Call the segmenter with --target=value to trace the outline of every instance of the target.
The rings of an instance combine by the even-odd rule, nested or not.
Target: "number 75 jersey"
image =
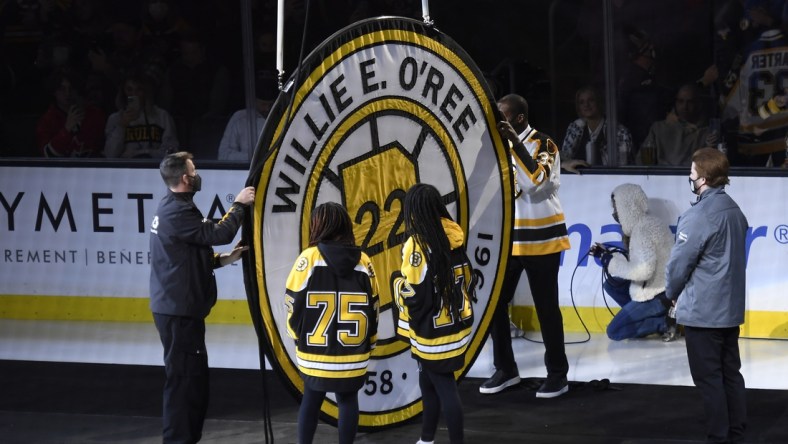
[[[285,303],[287,312],[287,332],[296,342],[297,364],[306,385],[316,390],[333,392],[354,391],[361,388],[365,380],[369,358],[377,338],[378,312],[378,287],[370,258],[357,247],[330,243],[322,243],[317,246],[307,248],[299,255],[287,279]]]

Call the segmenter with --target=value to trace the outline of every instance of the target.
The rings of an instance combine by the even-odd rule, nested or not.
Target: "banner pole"
[[[433,23],[433,22],[431,18],[430,19],[429,6],[429,0],[423,0],[421,1],[422,7],[422,15],[424,23],[432,27]]]
[[[283,50],[284,28],[284,0],[278,0],[277,7],[277,37],[276,60],[276,68],[278,76],[278,85],[280,92],[283,87],[284,72],[283,65]]]

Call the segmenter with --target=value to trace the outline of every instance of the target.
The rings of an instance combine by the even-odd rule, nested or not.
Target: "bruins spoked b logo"
[[[271,365],[281,373],[293,390],[304,390],[295,362],[295,346],[286,333],[285,282],[295,259],[307,244],[312,210],[327,200],[344,204],[353,220],[355,237],[373,261],[380,289],[380,322],[377,341],[366,384],[359,393],[360,425],[363,429],[387,426],[406,420],[421,412],[418,369],[407,344],[395,339],[395,310],[390,282],[402,263],[401,250],[405,240],[402,207],[405,192],[415,183],[426,182],[438,187],[451,214],[467,234],[467,252],[479,279],[472,339],[460,377],[464,375],[481,348],[503,278],[503,264],[510,248],[511,190],[507,154],[495,130],[493,99],[478,69],[455,41],[413,19],[381,18],[355,23],[327,40],[302,63],[301,72],[277,101],[264,129],[256,159],[249,182],[257,187],[252,251],[257,284],[248,290],[258,295]],[[326,416],[337,419],[337,407],[329,398],[321,407]]]

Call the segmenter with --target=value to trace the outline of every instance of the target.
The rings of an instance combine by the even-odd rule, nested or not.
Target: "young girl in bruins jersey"
[[[442,406],[451,443],[463,443],[463,413],[454,373],[463,367],[465,351],[470,340],[473,315],[470,296],[473,292],[470,266],[464,248],[464,235],[460,226],[453,221],[442,201],[441,195],[433,185],[415,184],[406,194],[403,205],[404,221],[408,238],[403,246],[402,277],[394,281],[395,299],[399,308],[397,335],[410,342],[412,355],[419,365],[419,385],[422,393],[423,409],[423,424],[419,443],[429,444],[433,442]]]
[[[370,259],[355,243],[351,220],[346,210],[337,203],[330,202],[319,205],[314,211],[310,223],[309,246],[300,254],[291,271],[286,284],[287,333],[296,341],[297,364],[304,380],[304,392],[298,415],[298,443],[311,444],[316,430],[321,405],[327,392],[335,392],[338,409],[339,444],[353,443],[359,419],[358,392],[366,378],[368,360],[376,342],[378,317],[378,288]]]

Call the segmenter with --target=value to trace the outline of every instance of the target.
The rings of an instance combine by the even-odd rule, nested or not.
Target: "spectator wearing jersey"
[[[576,92],[575,101],[578,118],[569,124],[561,147],[562,167],[566,170],[577,174],[577,167],[626,165],[631,162],[632,150],[632,137],[628,129],[621,124],[617,125],[616,136],[618,155],[617,163],[613,164],[607,145],[607,122],[604,115],[601,97],[595,88],[589,86],[581,88]]]
[[[45,157],[97,157],[102,154],[104,143],[104,136],[103,131],[106,118],[102,110],[96,106],[84,100],[81,93],[81,83],[77,75],[72,71],[64,69],[55,71],[49,79],[49,86],[52,92],[53,101],[49,108],[40,118],[36,127],[36,142],[41,154]]]
[[[174,122],[170,114],[165,110],[155,105],[152,82],[146,76],[132,74],[123,82],[116,101],[119,109],[108,118],[105,130],[106,141],[105,154],[107,158],[161,158],[177,149],[179,145]]]
[[[737,145],[739,157],[738,162],[748,166],[782,166],[786,159],[786,151],[785,138],[788,133],[788,113],[777,112],[776,107],[768,105],[769,100],[784,93],[780,88],[786,87],[781,81],[788,68],[788,61],[779,56],[788,52],[788,40],[781,29],[784,0],[747,0],[745,4],[745,13],[752,27],[762,32],[758,39],[749,45],[746,51],[739,75],[739,81],[728,95],[723,112],[723,118],[734,119],[738,117],[739,124]]]
[[[412,356],[419,364],[419,383],[423,404],[422,429],[419,443],[433,443],[441,411],[443,412],[451,444],[463,443],[463,413],[454,373],[463,367],[473,319],[471,300],[474,285],[464,245],[464,234],[460,226],[453,221],[444,204],[440,193],[434,186],[420,183],[413,186],[406,193],[403,204],[404,223],[408,237],[403,247],[403,258],[400,270],[402,276],[394,281],[395,300],[399,309],[397,336],[409,342]]]
[[[783,118],[788,117],[788,114],[784,114],[788,109],[788,88],[786,88],[782,94],[777,95],[758,108],[758,113],[763,119],[767,119],[771,116],[779,114],[783,114]],[[782,168],[788,168],[788,144],[786,144],[784,158],[782,164],[774,164],[774,158],[771,159],[772,163],[772,166],[782,166]],[[771,154],[775,155],[776,153]]]
[[[366,380],[368,362],[377,338],[378,306],[378,287],[370,259],[355,243],[351,220],[346,210],[339,203],[327,202],[315,208],[310,223],[309,245],[298,257],[287,279],[285,294],[288,334],[295,340],[298,367],[304,380],[304,391],[298,415],[298,443],[312,444],[316,430],[320,408],[327,392],[335,392],[338,409],[339,444],[348,444],[354,441],[359,419],[358,392]]]

